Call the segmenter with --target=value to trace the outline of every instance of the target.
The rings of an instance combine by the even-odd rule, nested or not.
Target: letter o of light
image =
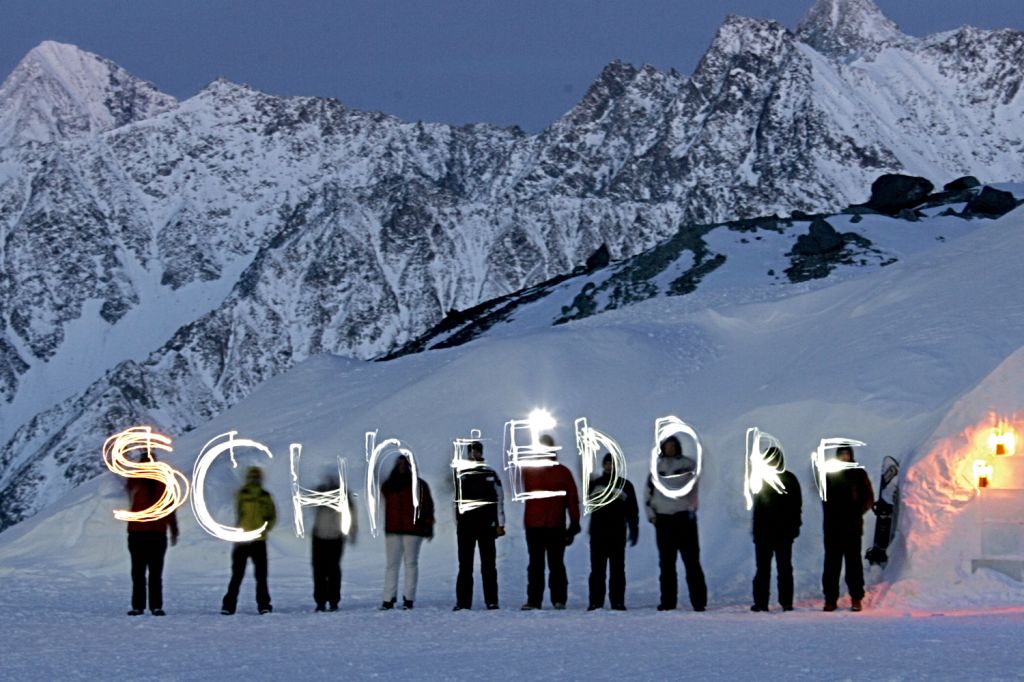
[[[668,416],[657,419],[655,423],[655,443],[651,453],[650,462],[650,470],[651,480],[656,489],[668,498],[680,498],[689,494],[692,490],[700,476],[702,467],[702,445],[699,436],[691,426],[674,416]],[[657,461],[660,454],[660,444],[669,437],[678,434],[689,436],[696,445],[696,467],[689,479],[681,488],[668,488],[662,481],[657,469]]]

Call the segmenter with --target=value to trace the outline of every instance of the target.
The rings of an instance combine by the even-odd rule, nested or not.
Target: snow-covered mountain
[[[96,472],[95,448],[109,430],[136,421],[152,421],[174,432],[194,428],[300,360],[323,351],[366,359],[394,350],[442,320],[445,315],[572,271],[604,244],[613,259],[631,258],[692,225],[792,212],[825,212],[865,200],[870,182],[883,172],[907,171],[941,183],[967,173],[988,181],[1024,180],[1021,79],[1024,33],[966,28],[921,39],[903,35],[867,0],[821,0],[794,33],[777,23],[732,17],[724,23],[692,77],[612,62],[576,107],[536,137],[492,127],[407,123],[319,98],[279,98],[220,80],[180,104],[96,56],[47,42],[24,59],[0,91],[0,225],[3,247],[0,277],[0,420],[0,525],[11,524]]]
[[[175,98],[158,91],[155,86],[134,76],[111,61],[68,45],[45,40],[24,57],[0,88],[0,149],[7,151],[12,147],[43,144],[93,136],[170,110],[177,106]]]

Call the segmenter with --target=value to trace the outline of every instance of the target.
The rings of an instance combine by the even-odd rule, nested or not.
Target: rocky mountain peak
[[[797,27],[797,37],[804,43],[826,55],[841,59],[854,58],[882,44],[907,41],[908,37],[900,31],[897,25],[885,15],[872,0],[818,0]]]
[[[71,45],[50,41],[45,41],[27,53],[0,88],[0,144],[44,143],[92,135],[143,119],[175,107],[178,103],[174,98],[159,91],[153,84],[138,78],[109,60]]]

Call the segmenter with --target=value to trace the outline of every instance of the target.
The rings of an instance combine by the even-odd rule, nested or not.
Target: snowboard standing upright
[[[876,516],[873,545],[867,552],[865,557],[869,564],[885,566],[888,560],[887,550],[896,530],[898,513],[899,493],[899,462],[890,456],[886,456],[882,461],[878,500],[871,506]]]

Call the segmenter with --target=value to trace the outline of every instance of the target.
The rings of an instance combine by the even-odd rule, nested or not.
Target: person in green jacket
[[[230,615],[235,613],[240,585],[243,579],[248,559],[252,558],[256,583],[256,598],[258,610],[261,615],[272,612],[271,599],[267,583],[268,566],[267,561],[266,538],[276,521],[276,509],[272,496],[262,486],[262,470],[258,467],[252,466],[246,470],[246,482],[236,493],[237,526],[244,530],[255,530],[267,524],[260,536],[255,540],[248,542],[236,542],[232,551],[232,573],[227,592],[223,598],[221,614]]]

